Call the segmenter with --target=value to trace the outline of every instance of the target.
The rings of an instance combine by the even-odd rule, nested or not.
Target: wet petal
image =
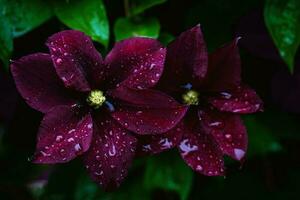
[[[55,69],[53,65],[49,54],[38,53],[27,56],[23,57],[17,61],[13,61],[11,65],[11,70],[16,86],[18,90],[22,96],[31,107],[42,112],[46,112],[53,107],[59,105],[66,105],[76,103],[70,97],[66,91],[63,84],[56,74]]]
[[[97,51],[94,46],[90,38],[83,33],[78,31],[71,30],[67,30],[55,34],[48,39],[47,44],[49,48],[54,65],[58,74],[63,81],[67,88],[68,87],[80,91],[89,91],[90,87],[94,86],[101,81],[102,77],[103,63],[101,55]]]
[[[225,90],[230,89],[239,85],[241,81],[241,66],[239,52],[237,44],[240,38],[236,38],[231,42],[218,49],[209,55],[208,69],[207,78],[203,86],[213,91]]]
[[[258,111],[262,111],[263,107],[263,103],[261,99],[259,97],[254,90],[246,86],[240,86],[232,90],[220,92],[219,94],[213,97],[208,98],[208,101],[216,108],[221,111],[231,112],[236,113],[253,113]]]
[[[247,144],[248,142],[246,129],[239,115],[228,113],[223,113],[216,111],[199,111],[198,113],[201,120],[201,124],[203,129],[207,134],[212,135],[217,143],[218,143],[219,147],[223,153],[232,157],[233,159],[240,160],[243,158],[247,150]]]
[[[107,66],[110,73],[107,78],[109,82],[111,88],[117,84],[128,87],[136,89],[142,89],[151,87],[155,85],[158,81],[162,73],[165,57],[166,51],[158,41],[153,39],[147,38],[139,38],[137,37],[128,39],[118,42],[107,56],[105,62]]]
[[[178,125],[167,132],[160,135],[149,135],[138,136],[138,145],[137,154],[142,155],[155,154],[171,149],[175,147],[180,143],[182,136],[182,123],[178,123]]]
[[[91,115],[85,111],[78,109],[80,108],[65,106],[57,106],[50,110],[45,116],[41,123],[38,135],[36,151],[33,160],[34,163],[62,163],[67,162],[87,151],[90,145],[92,137],[93,129],[93,124]]]
[[[186,120],[186,123],[183,130],[184,133],[181,142],[178,147],[180,151],[182,157],[189,166],[194,170],[202,174],[209,176],[215,176],[224,175],[224,163],[222,153],[219,149],[217,145],[211,136],[205,133],[200,126],[200,122],[193,124]]]
[[[167,52],[165,68],[164,74],[160,83],[161,83],[164,88],[168,88],[174,86],[174,85],[178,86],[192,81],[192,79],[199,81],[203,80],[206,75],[207,70],[208,58],[207,51],[203,36],[199,25],[198,25],[184,32],[172,42],[168,45]]]
[[[107,116],[98,116],[95,120],[95,126],[94,130],[93,141],[90,149],[84,156],[84,162],[87,169],[90,175],[94,181],[103,186],[105,190],[112,189],[118,187],[127,175],[127,171],[130,165],[135,154],[136,140],[128,131],[123,128],[111,118]]]
[[[176,126],[176,125],[183,117],[187,110],[187,106],[184,106],[178,103],[172,98],[168,96],[161,92],[153,90],[138,90],[119,88],[118,89],[111,91],[110,95],[114,97],[117,103],[115,111],[111,113],[112,117],[118,121],[122,125],[129,130],[142,135],[162,133],[167,131]]]

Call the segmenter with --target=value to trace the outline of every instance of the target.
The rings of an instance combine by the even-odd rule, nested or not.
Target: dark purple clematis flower
[[[213,52],[212,54],[208,55],[201,31],[199,26],[197,26],[183,33],[175,40],[168,45],[165,68],[165,72],[159,83],[160,89],[167,91],[176,98],[180,99],[185,104],[190,106],[189,110],[184,118],[175,128],[160,136],[151,136],[141,139],[142,143],[139,150],[142,153],[157,153],[170,148],[177,146],[182,157],[189,166],[198,172],[209,176],[224,175],[224,168],[223,155],[227,155],[237,160],[242,160],[247,149],[247,133],[239,114],[252,113],[262,110],[262,102],[255,92],[247,86],[241,83],[241,71],[239,54],[237,44],[238,38]]]
[[[172,98],[158,91],[149,89],[157,83],[162,73],[165,56],[165,50],[157,40],[144,38],[133,38],[118,42],[104,60],[96,50],[90,38],[78,31],[69,30],[60,32],[50,37],[47,42],[51,54],[38,53],[23,57],[12,63],[11,69],[17,88],[26,101],[32,108],[45,113],[38,134],[36,153],[33,157],[33,163],[65,163],[82,154],[84,164],[93,180],[107,189],[117,187],[127,174],[127,170],[135,154],[137,143],[136,135],[157,134],[168,131],[176,125],[185,114],[187,107],[181,105]]]

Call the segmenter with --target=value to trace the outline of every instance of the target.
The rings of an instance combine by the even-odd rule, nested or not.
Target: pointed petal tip
[[[196,32],[200,31],[201,33],[201,24],[199,23],[194,26],[195,27],[190,28],[190,31],[195,31]]]
[[[239,36],[235,38],[236,44],[238,44],[238,43],[242,38],[242,36]]]

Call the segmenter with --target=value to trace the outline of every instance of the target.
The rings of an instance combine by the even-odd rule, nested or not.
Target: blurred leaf
[[[49,178],[49,180],[42,197],[41,199],[46,200],[62,200],[73,199],[73,195],[75,192],[77,180],[78,180],[81,174],[83,174],[83,170],[82,163],[78,160],[74,160],[70,162],[62,165],[56,165],[54,170],[51,174]]]
[[[52,17],[52,10],[47,1],[43,0],[0,0],[0,16],[3,15],[7,17],[12,28],[12,33],[13,37],[17,37],[22,35],[28,32],[34,28],[40,25]],[[2,23],[2,28],[5,28]]]
[[[102,0],[70,0],[68,1],[55,1],[55,12],[60,21],[61,21],[68,26],[73,29],[80,30],[88,35],[94,40],[102,44],[107,47],[109,40],[109,25],[107,17],[105,8]]]
[[[288,65],[290,71],[293,72],[294,64],[294,58],[300,43],[300,0],[284,0],[286,1],[278,0],[266,0],[265,8],[264,13],[265,22],[270,33],[273,39],[273,40],[277,47],[281,56]]]
[[[99,200],[97,199],[106,200],[122,200],[126,199],[135,200],[150,200],[150,194],[141,186],[143,176],[137,176],[127,177],[125,181],[125,183],[121,184],[120,188],[117,189],[111,192],[104,192],[99,185],[92,181],[88,175],[84,174],[77,182],[77,186],[75,191],[74,198],[76,200]]]
[[[161,189],[175,191],[180,195],[181,199],[187,199],[192,185],[193,173],[191,169],[186,165],[179,155],[170,155],[168,151],[167,154],[162,155],[149,158],[146,167],[144,182],[146,188],[150,190]]]
[[[160,26],[158,19],[154,18],[149,18],[139,21],[133,21],[132,19],[126,18],[118,18],[116,22],[114,28],[114,32],[116,40],[117,41],[131,37],[141,36],[145,37],[156,38],[159,36]]]
[[[257,117],[257,120],[261,123],[265,125],[270,130],[271,134],[281,139],[299,140],[300,139],[299,126],[299,122],[300,118],[299,115],[278,111],[272,111],[268,111],[255,116]]]
[[[77,182],[77,184],[74,195],[74,199],[77,200],[92,200],[96,199],[99,194],[100,188],[97,184],[92,181],[86,174],[85,174],[81,176]]]
[[[28,32],[46,21],[51,18],[52,14],[51,6],[49,6],[47,2],[43,0],[0,0],[0,42],[1,46],[0,53],[0,60],[2,60],[5,66],[8,66],[10,56],[13,50],[13,38],[20,36]]]
[[[260,121],[254,116],[248,115],[250,116],[244,116],[244,121],[247,128],[247,129],[249,140],[248,156],[261,155],[265,155],[268,153],[273,152],[277,152],[283,149],[277,138],[269,127],[265,124]]]
[[[134,15],[140,14],[144,12],[146,10],[156,5],[162,4],[163,3],[167,1],[168,0],[129,0],[130,2],[130,6],[131,8],[130,13]]]
[[[9,61],[9,59],[13,49],[13,40],[12,36],[11,27],[9,22],[8,19],[0,14],[0,22],[1,26],[0,31],[0,42],[1,46],[0,51],[0,61],[1,59],[3,63],[7,68]]]
[[[175,39],[175,35],[174,37],[172,34],[165,32],[164,32],[160,34],[158,39],[162,44],[167,45],[173,40]]]

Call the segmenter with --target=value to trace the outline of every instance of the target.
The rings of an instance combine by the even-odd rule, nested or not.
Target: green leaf
[[[278,0],[266,0],[264,12],[264,17],[266,25],[273,39],[273,40],[277,47],[281,56],[287,64],[290,71],[293,72],[294,64],[294,58],[300,43],[300,0],[284,0],[286,1]]]
[[[169,33],[165,32],[164,32],[160,34],[158,39],[162,44],[167,45],[176,38],[175,37],[175,36]]]
[[[154,18],[148,18],[143,20],[135,21],[133,19],[125,18],[118,18],[116,22],[114,28],[114,32],[116,40],[117,41],[131,37],[141,36],[146,37],[154,38],[158,38],[160,29],[160,25],[158,19]]]
[[[95,183],[85,174],[81,176],[77,182],[77,184],[74,195],[74,199],[77,200],[92,200],[96,199],[97,195],[99,195],[100,189],[100,187]]]
[[[163,3],[167,1],[168,0],[127,0],[130,1],[130,13],[134,15],[140,14],[144,12],[146,10],[156,5],[162,4]]]
[[[80,30],[88,35],[94,40],[102,44],[106,47],[108,46],[109,38],[109,25],[104,4],[103,4],[102,0],[71,0],[67,1],[54,1],[55,7],[55,12],[60,21],[67,25],[69,27],[73,29]]]
[[[249,156],[260,155],[265,155],[272,152],[277,152],[283,149],[282,148],[282,147],[280,143],[279,144],[279,140],[274,134],[274,133],[270,127],[266,124],[259,120],[256,116],[250,115],[248,116],[244,116],[244,121],[247,128],[248,135],[249,139],[249,145],[248,154]]]
[[[12,32],[10,24],[7,18],[4,17],[0,15],[0,22],[1,26],[0,31],[0,42],[1,46],[0,51],[0,61],[1,59],[3,63],[7,68],[9,61],[9,59],[13,49],[13,43]]]
[[[174,151],[175,155],[170,155],[170,152],[166,152],[168,153],[162,155],[149,158],[146,167],[144,182],[146,188],[150,190],[157,189],[161,189],[173,191],[177,192],[183,200],[188,198],[189,193],[192,185],[193,173],[192,171]]]
[[[13,37],[17,37],[22,35],[26,33],[40,25],[52,17],[52,10],[47,1],[43,0],[0,0],[0,15],[6,16],[12,28],[12,33]]]
[[[106,200],[122,200],[126,199],[135,200],[150,200],[150,194],[143,188],[141,184],[143,176],[137,176],[127,177],[124,183],[121,184],[120,188],[114,191],[110,192],[104,192],[99,185],[92,181],[90,177],[86,174],[84,174],[77,182],[77,186],[75,190],[74,197],[75,200],[99,200],[97,199]]]

